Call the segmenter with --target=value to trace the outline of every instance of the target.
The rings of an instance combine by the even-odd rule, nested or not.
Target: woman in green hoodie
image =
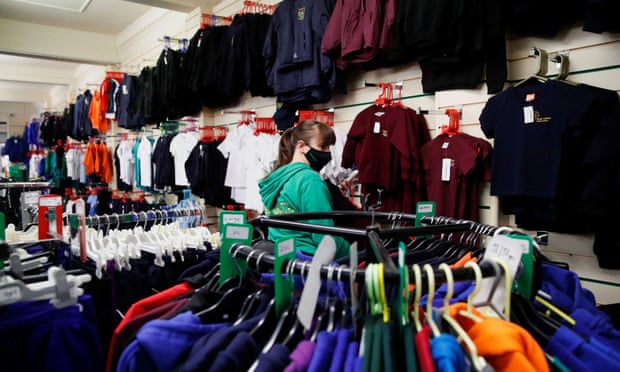
[[[325,182],[318,173],[331,159],[330,146],[334,144],[336,139],[335,134],[331,127],[321,122],[309,120],[301,123],[294,128],[290,128],[285,131],[280,138],[278,160],[274,170],[259,183],[261,196],[267,216],[299,212],[312,212],[331,211],[333,203],[331,195]],[[268,236],[270,240],[274,241],[281,237],[289,235],[295,236],[297,248],[304,254],[314,254],[324,234],[320,234],[270,227]],[[349,243],[341,237],[334,237],[337,244],[336,258],[349,255]],[[335,225],[331,219],[322,219],[318,220],[306,220],[302,222],[332,226]]]

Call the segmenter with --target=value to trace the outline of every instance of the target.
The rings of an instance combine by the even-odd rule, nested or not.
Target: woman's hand
[[[338,186],[341,192],[345,197],[350,198],[351,192],[352,190],[359,181],[359,177],[358,176],[359,172],[355,169],[346,179],[340,182]]]

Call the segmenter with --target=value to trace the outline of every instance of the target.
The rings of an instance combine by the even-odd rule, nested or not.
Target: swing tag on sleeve
[[[441,181],[446,181],[446,182],[450,181],[451,177],[451,171],[452,159],[450,158],[443,158],[442,160],[442,164]]]
[[[534,113],[533,106],[527,106],[523,107],[524,120],[524,124],[529,124],[534,122]]]
[[[379,121],[375,121],[377,122],[374,122],[373,131],[373,133],[378,134],[380,133],[381,127],[381,123]]]

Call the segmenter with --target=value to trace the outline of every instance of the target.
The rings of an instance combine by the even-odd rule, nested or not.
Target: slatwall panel
[[[600,35],[581,31],[578,26],[563,31],[555,37],[550,39],[532,38],[509,38],[507,44],[509,81],[517,81],[534,73],[538,68],[538,60],[528,57],[530,47],[534,45],[550,52],[568,51],[570,65],[569,79],[613,90],[620,91],[620,34],[607,33]],[[478,118],[488,98],[485,84],[478,89],[439,92],[433,95],[424,95],[421,86],[421,70],[416,62],[407,65],[366,72],[356,71],[349,73],[348,80],[349,93],[345,96],[335,96],[332,102],[317,107],[335,107],[335,125],[345,131],[349,129],[355,116],[375,99],[379,92],[377,88],[363,88],[364,81],[404,81],[404,103],[412,108],[439,109],[462,106],[463,115],[461,125],[465,133],[485,138],[480,129]],[[569,263],[572,269],[579,273],[583,280],[583,285],[595,292],[597,300],[602,303],[620,302],[620,272],[599,269],[592,251],[593,237],[551,233],[549,246],[543,248],[546,254],[553,259]],[[491,224],[514,224],[511,216],[503,216],[499,210],[497,198],[490,196],[490,184],[481,187],[480,222]],[[245,95],[236,106],[227,110],[256,109],[259,116],[267,116],[273,114],[275,107],[274,99],[264,98],[255,98]],[[205,122],[217,125],[233,123],[239,119],[239,114],[222,114],[220,110],[204,110],[203,115]],[[233,15],[242,8],[244,2],[230,0],[219,3],[212,13],[224,16]],[[432,135],[436,135],[436,129],[448,119],[442,116],[426,116]],[[548,75],[558,74],[558,69],[553,62],[548,64]]]
[[[363,87],[364,81],[375,82],[382,81],[404,81],[403,102],[411,108],[438,109],[460,106],[463,112],[461,127],[463,131],[474,136],[483,137],[478,120],[479,115],[489,97],[486,93],[486,86],[482,85],[477,89],[439,92],[433,95],[423,94],[421,84],[421,70],[416,62],[406,65],[369,71],[348,71],[348,94],[344,96],[335,96],[329,104],[317,105],[317,108],[335,108],[335,126],[344,131],[348,131],[355,116],[363,109],[372,103],[379,93],[378,88]],[[517,81],[537,71],[538,61],[528,56],[530,46],[534,45],[550,52],[568,51],[571,71],[568,79],[620,91],[620,34],[594,34],[581,31],[580,27],[572,27],[549,39],[508,37],[507,46],[509,81]],[[141,66],[154,64],[164,44],[156,40],[166,35],[178,38],[191,38],[200,23],[201,9],[197,9],[190,14],[184,14],[167,11],[153,12],[118,37],[122,65],[136,65]],[[594,291],[599,302],[603,303],[620,302],[620,276],[617,272],[599,269],[592,251],[592,236],[557,234],[551,233],[549,246],[543,248],[546,254],[553,259],[567,262],[582,277],[584,285]],[[208,125],[220,125],[237,123],[240,115],[221,112],[255,109],[258,116],[271,116],[275,110],[275,98],[251,97],[246,93],[236,105],[217,110],[203,109],[202,122]],[[480,211],[480,221],[484,223],[514,225],[512,216],[503,216],[499,211],[497,198],[490,196],[490,185],[486,184],[481,188]],[[243,9],[243,0],[224,0],[212,9],[203,9],[202,11],[223,16],[231,16]],[[436,135],[436,128],[448,121],[446,116],[426,116],[432,136]],[[548,75],[557,74],[558,68],[551,62],[548,67]],[[265,0],[269,4],[276,4],[278,0]]]
[[[530,46],[534,45],[545,50],[549,53],[567,51],[569,56],[570,65],[568,80],[585,83],[620,92],[620,34],[607,33],[600,35],[581,31],[579,27],[575,27],[563,32],[553,39],[530,38],[513,39],[509,43],[509,67],[510,79],[517,80],[527,76],[538,69],[538,61],[527,57]],[[552,259],[569,263],[570,267],[580,275],[583,286],[590,289],[595,293],[597,301],[601,303],[611,303],[620,302],[620,271],[600,269],[592,250],[593,236],[589,235],[559,234],[551,232],[548,246],[542,247],[545,254]],[[558,67],[553,63],[548,64],[548,74],[558,74]],[[512,222],[512,218],[503,218],[504,221]]]

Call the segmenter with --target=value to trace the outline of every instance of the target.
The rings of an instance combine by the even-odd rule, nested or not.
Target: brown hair
[[[292,160],[296,144],[300,140],[309,145],[311,139],[318,133],[320,140],[319,146],[335,145],[336,137],[333,129],[326,124],[315,120],[307,120],[302,122],[295,127],[286,129],[282,135],[279,144],[278,159],[276,164],[274,170],[291,162]]]

